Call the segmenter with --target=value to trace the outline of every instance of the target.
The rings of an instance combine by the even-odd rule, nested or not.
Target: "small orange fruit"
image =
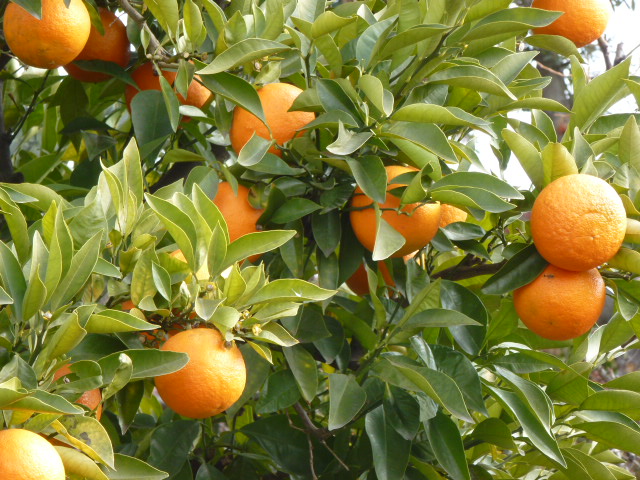
[[[346,283],[352,291],[358,295],[365,295],[369,293],[368,279],[364,264],[361,264],[351,277],[346,282]],[[390,287],[395,287],[395,282],[387,266],[384,261],[379,261],[377,264],[386,285]]]
[[[198,328],[183,331],[170,338],[161,348],[161,350],[187,353],[190,357],[187,365],[177,372],[156,377],[155,382],[159,394],[165,403],[177,413],[186,417],[197,419],[210,417],[226,410],[241,397],[246,381],[246,367],[241,352],[235,344],[228,348],[219,331],[207,328]]]
[[[13,54],[25,64],[40,68],[51,69],[64,65],[74,60],[83,49],[89,37],[91,26],[90,16],[82,0],[70,0],[68,9],[64,0],[42,0],[42,20],[37,19],[16,3],[11,2],[7,5],[4,16],[4,33],[6,42]]]
[[[76,401],[76,403],[87,406],[91,411],[96,410],[96,419],[100,420],[102,413],[102,395],[99,389],[97,388],[84,392]],[[69,363],[57,370],[54,376],[54,381],[72,373]]]
[[[534,34],[545,34],[562,36],[570,40],[578,47],[582,47],[591,43],[601,37],[607,27],[611,14],[611,8],[609,0],[534,0],[531,6],[540,9],[564,12],[562,16],[546,27],[534,28]]]
[[[154,90],[161,91],[159,76],[155,70],[152,62],[146,62],[131,73],[132,78],[138,86],[139,90],[131,85],[127,85],[125,92],[125,97],[128,108],[131,109],[131,102],[135,96],[139,91],[150,90]],[[195,76],[188,89],[186,99],[179,93],[178,98],[182,104],[202,108],[209,104],[213,98],[213,93],[197,81],[199,77]],[[172,86],[177,76],[177,72],[163,70],[162,75]]]
[[[391,257],[402,257],[421,249],[429,243],[438,231],[441,214],[441,207],[439,203],[423,204],[419,203],[409,204],[403,207],[400,214],[396,211],[400,205],[400,199],[392,194],[387,192],[386,201],[380,205],[382,218],[403,236],[406,241],[402,248],[395,252]],[[364,247],[371,251],[374,249],[376,237],[376,215],[373,206],[373,200],[364,194],[358,186],[352,198],[352,210],[350,214],[350,221],[355,234]],[[414,168],[402,166],[387,166],[386,169],[389,182],[400,175],[418,170]],[[389,183],[387,191],[407,184]]]
[[[125,26],[121,20],[112,12],[100,6],[99,11],[101,21],[104,28],[104,36],[92,25],[88,40],[83,50],[74,60],[99,60],[113,62],[124,68],[128,65],[130,57],[129,43]],[[64,66],[65,70],[72,76],[77,79],[84,82],[98,82],[106,80],[111,76],[107,74],[85,70],[72,63]]]
[[[0,477],[4,480],[65,480],[65,470],[60,456],[49,442],[36,433],[23,429],[7,429],[0,431]]]
[[[616,191],[606,182],[598,177],[582,174],[574,174],[561,177],[552,182],[543,189],[535,201],[531,214],[531,228],[533,240],[540,254],[550,263],[564,269],[575,271],[584,271],[598,266],[612,258],[618,251],[624,239],[626,228],[626,213],[621,200]]]
[[[523,322],[529,329],[544,338],[552,340],[569,340],[580,336],[589,331],[597,321],[603,310],[606,298],[606,291],[604,281],[596,268],[585,271],[575,272],[566,270],[550,265],[533,282],[515,290],[513,296],[515,309]]]
[[[232,147],[238,153],[251,138],[255,134],[267,140],[275,139],[277,145],[282,146],[299,134],[299,130],[316,118],[314,112],[289,111],[295,100],[303,91],[297,87],[286,83],[273,83],[262,86],[258,92],[269,128],[256,116],[239,106],[235,107],[230,135]],[[281,157],[281,151],[274,146],[269,151]]]
[[[439,226],[441,229],[452,223],[459,222],[465,222],[468,216],[466,212],[454,206],[446,204],[441,204],[441,216]]]
[[[232,242],[244,235],[258,231],[257,222],[264,210],[254,208],[249,199],[250,189],[242,185],[238,185],[238,191],[237,195],[234,193],[233,188],[228,182],[221,182],[218,187],[218,191],[213,201],[222,214],[227,224],[230,240]]]

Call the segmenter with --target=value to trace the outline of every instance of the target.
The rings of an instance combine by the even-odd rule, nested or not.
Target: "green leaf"
[[[173,132],[176,132],[178,128],[180,120],[180,116],[179,109],[180,103],[177,96],[172,87],[164,76],[160,75],[158,78],[161,86],[161,90],[170,122]]]
[[[563,176],[579,173],[575,160],[571,154],[565,146],[559,143],[553,143],[549,142],[542,151],[542,160],[544,176],[544,186]]]
[[[499,34],[516,34],[523,33],[532,28],[545,26],[550,24],[559,17],[562,13],[533,8],[509,8],[490,14],[479,21],[461,40],[467,42],[477,39],[481,39]]]
[[[22,307],[27,285],[18,260],[6,244],[0,241],[0,277],[4,286],[8,291],[14,305],[16,317],[21,320],[23,316]]]
[[[294,345],[294,346],[282,349],[288,364],[295,378],[303,397],[307,402],[311,402],[316,396],[319,381],[318,376],[318,369],[315,361],[312,355],[301,345]]]
[[[281,370],[269,376],[265,387],[262,391],[256,405],[256,412],[260,414],[272,413],[289,408],[299,400],[301,395],[298,389],[295,378],[290,370]]]
[[[489,122],[483,119],[474,116],[456,107],[444,107],[439,105],[429,104],[413,104],[402,107],[392,115],[392,120],[400,121],[441,124],[455,126],[464,126],[483,130],[489,126]]]
[[[110,480],[162,480],[168,477],[168,474],[155,468],[143,461],[139,459],[121,454],[117,453],[114,456],[115,462],[114,469],[108,471]]]
[[[52,307],[55,309],[72,299],[80,290],[91,276],[97,262],[101,247],[102,237],[102,232],[98,232],[85,244],[78,251],[72,258],[69,270],[62,280],[60,286],[54,293],[51,299]]]
[[[94,460],[112,468],[114,467],[114,454],[112,445],[107,432],[103,426],[95,418],[83,415],[68,415],[60,417],[54,424],[54,427],[70,441],[74,446],[78,448]]]
[[[503,420],[496,418],[487,418],[478,424],[474,429],[472,433],[468,438],[470,440],[480,440],[480,441],[492,444],[504,449],[510,450],[517,448],[514,441],[512,432]]]
[[[271,40],[255,38],[247,38],[233,45],[216,57],[212,62],[202,69],[197,72],[201,76],[215,74],[227,71],[249,62],[278,53],[290,50],[289,46]]]
[[[542,158],[540,153],[529,140],[515,132],[507,129],[503,129],[502,134],[503,138],[516,157],[531,181],[536,188],[541,189],[544,185],[544,176],[542,162]]]
[[[525,40],[531,46],[548,50],[559,54],[568,58],[575,55],[579,62],[584,63],[584,60],[580,54],[578,49],[572,41],[564,37],[557,35],[536,34],[527,37]]]
[[[328,257],[337,249],[340,244],[341,230],[340,216],[338,210],[333,210],[323,214],[319,212],[312,216],[311,223],[314,238],[318,246],[324,255]]]
[[[373,135],[373,133],[369,131],[365,132],[348,131],[341,123],[339,127],[338,137],[335,141],[326,147],[327,150],[335,155],[350,155],[362,147]]]
[[[277,279],[262,287],[250,300],[250,304],[255,304],[277,300],[285,300],[297,302],[318,301],[326,300],[333,296],[336,292],[333,290],[324,289],[303,280],[297,279]]]
[[[361,77],[358,81],[358,85],[365,94],[367,98],[378,111],[388,117],[392,113],[394,105],[394,100],[393,95],[389,91],[385,89],[381,81],[372,75],[366,74]]]
[[[168,33],[170,37],[176,37],[178,32],[178,25],[180,17],[177,0],[144,0],[145,5],[147,6],[153,15],[158,21],[164,30]]]
[[[295,220],[321,209],[321,206],[309,199],[300,197],[296,197],[288,200],[276,210],[270,220],[278,224],[284,224]]]
[[[149,462],[155,466],[170,473],[174,478],[181,470],[187,456],[193,451],[199,440],[201,435],[200,425],[197,421],[191,420],[175,420],[160,425],[151,432],[149,455]]]
[[[404,474],[408,464],[411,444],[411,442],[404,439],[392,426],[387,418],[383,407],[379,406],[367,414],[365,418],[365,430],[370,440],[373,457],[373,464],[377,478],[381,480],[396,480],[404,477]]]
[[[253,255],[265,253],[281,246],[291,239],[297,232],[290,230],[271,230],[269,231],[251,233],[243,236],[228,245],[226,254],[222,269],[238,261],[249,257]]]
[[[58,357],[69,352],[79,344],[85,336],[87,332],[79,322],[79,318],[77,311],[63,317],[60,325],[51,337],[47,337],[46,345],[42,353],[38,359],[37,365],[39,366],[43,364],[47,361]]]
[[[483,293],[493,295],[499,295],[510,292],[514,290],[530,283],[542,273],[548,264],[536,250],[535,245],[532,244],[519,251],[508,260],[503,267],[486,282],[482,288]]]
[[[620,135],[618,154],[621,162],[627,163],[637,171],[640,172],[640,129],[634,116],[631,115],[625,125]]]
[[[608,266],[612,268],[627,271],[633,273],[640,274],[640,253],[627,247],[622,247],[615,256],[607,262]]]
[[[225,72],[222,72],[210,75],[204,75],[200,78],[205,86],[217,95],[222,97],[238,105],[251,113],[266,123],[266,119],[260,99],[257,92],[253,86],[245,80],[238,76]]]
[[[572,131],[574,127],[578,127],[581,131],[585,132],[598,118],[627,93],[626,86],[623,80],[628,77],[631,60],[630,58],[595,78],[578,92],[576,92],[570,123],[567,129],[568,133]]]
[[[406,242],[406,240],[404,236],[393,228],[386,220],[379,215],[379,209],[376,203],[377,230],[376,233],[376,238],[372,258],[375,261],[383,260],[389,257],[403,247]]]
[[[481,67],[472,65],[465,65],[445,64],[445,68],[431,75],[429,79],[429,83],[439,84],[443,84],[470,89],[480,92],[484,92],[499,96],[506,97],[515,101],[516,97],[509,90],[498,77],[494,75],[491,71]]]
[[[361,155],[357,159],[347,158],[346,160],[351,170],[358,185],[368,197],[379,203],[385,203],[387,194],[387,174],[383,163],[380,157],[371,155]]]
[[[425,25],[417,25],[409,29],[399,33],[391,38],[387,37],[386,41],[380,53],[380,58],[383,59],[389,58],[395,54],[401,49],[405,47],[413,46],[424,40],[444,33],[452,28],[445,25],[433,24],[429,24]]]
[[[137,140],[141,149],[142,157],[146,158],[159,149],[164,141],[172,132],[170,117],[161,92],[154,90],[146,90],[137,93],[131,102],[131,116]]]
[[[274,322],[269,322],[261,327],[261,331],[256,337],[273,344],[285,347],[292,347],[299,343],[288,331],[279,324]]]
[[[446,415],[442,411],[438,411],[437,415],[426,422],[425,427],[428,439],[434,454],[438,462],[451,477],[455,480],[471,480],[471,476],[465,455],[465,451],[460,433],[456,424]]]
[[[354,377],[337,373],[329,375],[329,400],[330,404],[328,426],[329,430],[335,430],[341,428],[351,422],[365,404],[367,397],[365,390],[358,384]]]
[[[88,333],[110,333],[155,330],[158,326],[147,322],[127,312],[107,309],[91,315],[85,327]]]
[[[162,296],[166,300],[171,304],[171,279],[169,273],[163,267],[156,263],[152,261],[152,274],[155,286],[158,291]]]
[[[587,437],[610,448],[616,448],[624,451],[628,451],[636,454],[640,454],[640,432],[636,429],[624,424],[611,421],[592,421],[576,423],[572,427],[585,431]]]
[[[443,187],[431,192],[431,198],[442,203],[450,204],[485,210],[492,213],[502,213],[513,209],[515,205],[505,201],[495,194],[482,188],[455,186]]]
[[[507,183],[499,179],[492,175],[478,172],[455,172],[445,176],[440,180],[431,185],[431,191],[436,191],[440,189],[445,189],[453,187],[466,187],[483,188],[498,196],[509,199],[524,199],[524,196],[516,189]]]
[[[30,252],[31,246],[26,219],[19,208],[4,191],[0,188],[0,213],[3,214],[10,232],[13,243],[19,258],[22,263],[26,263]]]
[[[311,29],[311,35],[314,40],[322,36],[333,32],[355,21],[357,17],[353,16],[347,18],[336,15],[333,11],[325,11],[318,16],[313,23]]]
[[[132,360],[133,367],[131,379],[135,380],[154,377],[171,373],[179,370],[187,364],[188,360],[188,355],[180,352],[164,351],[153,349],[128,349],[125,354]],[[114,375],[120,364],[120,352],[116,352],[102,358],[98,362],[103,370],[103,377],[107,383]]]
[[[640,393],[626,390],[603,390],[594,393],[585,399],[579,407],[582,410],[594,410],[613,411],[622,413],[636,420],[640,419]]]

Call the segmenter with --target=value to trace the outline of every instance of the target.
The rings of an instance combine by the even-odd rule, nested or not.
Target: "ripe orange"
[[[369,293],[368,278],[363,264],[361,264],[351,277],[346,282],[347,284],[352,291],[358,295],[365,295]],[[384,261],[379,261],[378,266],[386,286],[395,287],[395,282],[388,269]]]
[[[155,383],[159,394],[165,403],[177,413],[190,418],[206,418],[217,414],[227,409],[236,402],[243,392],[246,381],[246,368],[241,352],[235,344],[228,349],[219,331],[207,328],[198,328],[181,332],[172,337],[162,346],[161,350],[189,353],[189,363],[179,371],[166,375],[155,377]]]
[[[0,432],[0,477],[4,480],[65,480],[65,470],[60,456],[49,442],[37,434],[25,429],[7,429]]]
[[[138,86],[139,90],[131,85],[127,85],[125,92],[125,97],[128,108],[131,109],[131,102],[135,96],[139,91],[150,90],[156,90],[161,91],[159,76],[155,70],[152,62],[148,62],[135,69],[131,75],[133,79]],[[186,99],[182,95],[178,94],[179,101],[183,104],[202,108],[212,101],[213,97],[213,93],[196,80],[200,77],[196,76],[189,86]],[[163,70],[162,73],[165,78],[172,86],[176,78],[177,72]]]
[[[401,249],[394,253],[391,257],[402,257],[422,248],[430,242],[438,231],[441,214],[441,207],[439,203],[422,204],[418,203],[408,204],[402,208],[402,214],[395,211],[400,205],[400,198],[387,192],[386,200],[380,207],[382,211],[382,218],[387,222],[405,238],[406,242]],[[352,201],[353,209],[350,214],[350,221],[355,234],[364,247],[373,252],[376,238],[376,217],[374,208],[365,208],[373,205],[373,200],[364,194],[359,186],[355,191]],[[389,182],[399,175],[418,170],[414,168],[402,166],[387,166],[386,169]],[[402,184],[389,183],[387,191],[397,188]]]
[[[552,182],[543,189],[534,203],[531,215],[531,228],[533,240],[540,254],[550,263],[564,269],[575,271],[584,271],[598,266],[612,258],[618,251],[624,239],[626,228],[626,213],[620,197],[608,183],[598,177],[582,174],[574,174],[561,177]]]
[[[452,223],[459,222],[463,222],[467,220],[468,214],[464,211],[458,208],[451,205],[445,204],[441,204],[441,216],[439,226],[441,229]]]
[[[125,24],[112,12],[104,8],[100,7],[99,12],[104,31],[104,36],[92,25],[88,40],[83,50],[74,60],[99,60],[113,62],[124,68],[128,65],[130,57],[129,44]],[[65,70],[72,76],[77,79],[84,82],[98,82],[106,80],[111,77],[107,74],[85,70],[71,63],[64,66]]]
[[[534,0],[531,6],[538,9],[566,12],[549,26],[534,29],[534,34],[560,35],[570,40],[578,47],[582,47],[591,43],[601,37],[607,27],[611,14],[610,0]]]
[[[227,224],[230,240],[232,242],[244,235],[258,231],[257,222],[264,210],[254,208],[249,199],[250,189],[242,185],[238,185],[238,195],[235,194],[231,185],[227,182],[220,182],[217,193],[213,201],[222,214]]]
[[[100,390],[96,388],[92,390],[84,392],[76,401],[76,403],[87,406],[91,411],[96,410],[96,419],[100,420],[102,413],[102,404],[101,406],[102,396]],[[70,365],[68,364],[57,370],[54,376],[54,380],[57,380],[71,373]]]
[[[4,33],[6,42],[13,54],[25,64],[40,68],[51,69],[67,64],[77,57],[84,47],[88,40],[91,26],[90,16],[82,0],[70,0],[68,9],[64,0],[42,0],[42,19],[38,20],[24,9],[15,3],[9,1],[4,16]]]
[[[552,340],[566,340],[578,337],[589,331],[596,322],[601,314],[605,305],[606,295],[605,284],[598,270],[594,268],[586,271],[576,272],[566,270],[550,265],[532,282],[514,291],[514,305],[518,314],[525,325],[534,332],[544,338]]]
[[[302,91],[298,87],[284,83],[273,83],[262,86],[258,92],[269,128],[256,116],[239,106],[235,107],[230,135],[232,147],[238,153],[254,134],[268,140],[274,139],[278,145],[282,146],[300,133],[296,132],[315,119],[314,112],[288,111]],[[281,157],[281,151],[274,146],[268,151]]]

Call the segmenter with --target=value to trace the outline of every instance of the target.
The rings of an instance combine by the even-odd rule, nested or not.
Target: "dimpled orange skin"
[[[358,295],[365,295],[369,293],[368,279],[364,264],[361,264],[351,277],[345,282],[353,292]],[[384,280],[385,285],[392,287],[395,287],[395,283],[384,261],[378,261],[378,267]]]
[[[126,27],[123,23],[113,12],[101,7],[99,12],[104,31],[104,36],[92,25],[87,43],[82,51],[74,60],[100,60],[113,62],[124,68],[128,65],[130,58],[129,42],[127,36]],[[65,70],[72,76],[77,79],[84,82],[99,82],[109,79],[110,75],[102,73],[85,70],[72,63],[64,66]]]
[[[267,122],[277,144],[281,146],[301,133],[297,131],[315,119],[314,112],[289,111],[295,100],[303,91],[296,86],[284,83],[272,83],[264,86],[257,91],[261,101]],[[234,111],[232,126],[230,132],[231,145],[237,154],[251,138],[254,134],[271,141],[271,135],[266,125],[257,117],[241,107],[237,106]],[[281,151],[274,146],[268,151],[281,157]]]
[[[582,271],[597,267],[612,258],[618,251],[624,239],[626,228],[626,213],[620,197],[608,183],[598,177],[582,174],[574,174],[558,178],[543,189],[534,204],[531,214],[531,230],[534,243],[540,254],[550,263],[564,269],[575,271]]]
[[[8,429],[0,431],[0,479],[5,480],[65,480],[65,470],[61,459],[53,446],[46,440],[37,434],[23,429]]]
[[[246,367],[241,353],[236,344],[227,349],[222,336],[217,330],[206,328],[198,328],[181,332],[173,336],[162,346],[160,350],[188,353],[190,358],[186,366],[176,372],[155,378],[156,388],[163,401],[178,414],[194,419],[205,418],[221,413],[235,403],[243,392],[246,381]]]
[[[540,9],[565,12],[562,16],[546,27],[542,27],[532,30],[536,34],[560,35],[570,40],[578,47],[586,46],[601,37],[607,27],[611,14],[611,8],[609,0],[534,0],[531,7]]]
[[[9,2],[5,11],[3,23],[5,39],[12,52],[25,64],[40,68],[51,69],[67,64],[77,57],[84,47],[88,40],[91,26],[90,16],[82,0],[70,0],[69,8],[66,7],[64,0],[42,0],[42,19],[38,20],[24,9],[13,2]]]
[[[514,291],[513,297],[515,309],[523,322],[529,329],[544,338],[552,340],[569,340],[580,336],[589,331],[597,321],[604,308],[606,297],[606,291],[604,282],[598,270],[594,268],[586,271],[578,272],[569,271],[550,265],[532,282]]]
[[[438,231],[441,214],[441,207],[439,203],[424,204],[416,203],[406,205],[402,210],[402,214],[389,210],[382,211],[382,218],[387,222],[405,238],[405,244],[390,257],[402,257],[421,249],[430,242]],[[355,234],[363,246],[373,252],[376,238],[376,216],[374,208],[362,208],[373,205],[373,200],[364,194],[361,189],[357,187],[352,198],[352,210],[350,214],[350,221]],[[414,168],[399,166],[386,166],[386,170],[389,183],[396,177],[405,173],[418,171]],[[380,205],[380,209],[397,209],[400,205],[400,198],[388,192],[385,203]],[[387,190],[392,190],[402,185],[390,183]]]
[[[161,91],[161,87],[159,77],[156,73],[151,62],[146,62],[132,72],[131,77],[138,86],[139,90],[131,85],[127,85],[125,92],[125,98],[128,109],[131,110],[131,102],[139,91],[150,90],[154,90]],[[186,98],[178,93],[178,99],[182,104],[202,108],[209,104],[213,98],[213,93],[197,81],[197,75],[189,86]],[[172,86],[177,76],[177,72],[163,70],[162,73],[165,78]]]
[[[101,406],[102,396],[100,390],[96,388],[85,392],[74,402],[86,406],[91,410],[96,410],[96,419],[100,420],[102,413],[102,404]],[[68,364],[60,368],[54,375],[54,380],[56,380],[71,373],[70,365]]]
[[[463,222],[467,220],[468,214],[464,211],[454,206],[446,204],[441,204],[441,216],[439,224],[439,228],[443,228],[452,223],[459,222]]]
[[[251,204],[249,200],[250,189],[242,185],[238,185],[238,195],[235,194],[231,185],[227,182],[220,182],[217,193],[213,201],[220,211],[225,219],[228,228],[230,240],[232,242],[244,235],[258,231],[256,224],[264,210],[254,208]]]

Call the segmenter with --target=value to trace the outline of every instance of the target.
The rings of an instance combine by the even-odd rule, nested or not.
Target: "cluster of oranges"
[[[573,174],[558,178],[545,187],[536,199],[531,214],[531,231],[534,244],[539,252],[550,264],[533,282],[514,291],[514,305],[521,319],[528,328],[544,338],[555,340],[566,340],[575,338],[589,331],[602,313],[606,298],[605,284],[597,268],[615,256],[624,241],[626,229],[626,214],[622,201],[614,189],[606,182],[598,177],[582,174]]]

